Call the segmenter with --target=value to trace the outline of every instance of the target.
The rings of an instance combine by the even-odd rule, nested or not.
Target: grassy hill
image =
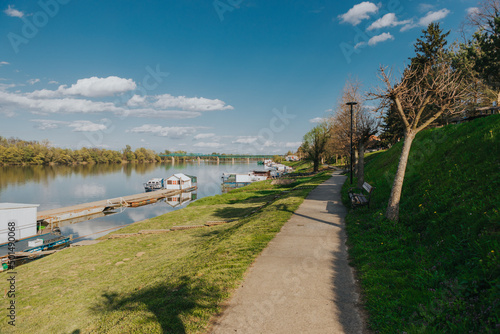
[[[370,315],[370,328],[381,333],[496,333],[500,327],[499,235],[500,227],[500,114],[465,123],[421,132],[415,140],[410,154],[400,206],[400,222],[393,223],[384,218],[385,211],[402,147],[402,142],[385,152],[374,154],[367,158],[365,180],[376,187],[373,194],[371,208],[363,208],[350,211],[347,222],[351,258],[361,280],[366,306]],[[343,191],[343,199],[348,206],[347,189],[351,186],[346,182]]]

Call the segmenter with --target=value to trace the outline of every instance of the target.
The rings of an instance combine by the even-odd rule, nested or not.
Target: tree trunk
[[[360,140],[358,148],[358,155],[357,174],[357,188],[361,188],[364,182],[364,142]]]
[[[354,158],[353,167],[355,171],[356,174],[358,170],[358,163],[359,153],[358,149],[360,148],[356,147],[354,150]]]
[[[404,178],[409,155],[412,143],[415,137],[416,133],[412,130],[407,130],[405,134],[404,143],[399,162],[397,171],[392,188],[390,197],[388,205],[386,212],[386,216],[389,220],[393,221],[397,221],[399,218],[399,207]]]
[[[319,167],[319,158],[315,158],[313,162],[314,164],[313,171],[316,172],[318,171]]]

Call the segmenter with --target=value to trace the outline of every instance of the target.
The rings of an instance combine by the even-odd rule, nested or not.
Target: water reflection
[[[247,172],[258,168],[256,163],[219,163],[200,162],[202,164],[194,163],[160,163],[138,164],[102,164],[67,166],[20,166],[0,167],[0,202],[25,203],[39,204],[39,211],[45,210],[140,193],[144,192],[143,183],[152,178],[159,177],[167,177],[180,172],[198,177],[198,189],[195,197],[188,200],[184,197],[169,201],[159,201],[153,204],[135,208],[128,208],[122,212],[76,223],[61,227],[62,233],[67,235],[72,234],[76,237],[86,236],[80,240],[96,238],[124,225],[154,217],[183,207],[193,200],[222,193],[220,178],[223,172]]]

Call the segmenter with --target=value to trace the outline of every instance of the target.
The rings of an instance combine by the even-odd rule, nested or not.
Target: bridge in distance
[[[202,159],[215,160],[218,162],[221,160],[232,160],[233,162],[237,159],[246,159],[247,161],[254,160],[272,159],[274,155],[239,155],[217,154],[212,154],[190,153],[173,153],[169,154],[160,154],[159,157],[170,157],[173,163],[176,158],[184,160],[191,159],[196,159],[199,161]]]

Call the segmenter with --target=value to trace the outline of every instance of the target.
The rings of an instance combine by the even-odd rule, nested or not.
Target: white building
[[[192,182],[190,177],[182,173],[177,173],[168,178],[167,179],[166,185],[166,189],[173,190],[179,190],[188,189],[192,187],[193,187]]]
[[[0,203],[0,244],[9,242],[9,236],[13,236],[17,240],[18,240],[34,236],[37,234],[37,207],[40,205],[30,204],[8,203]]]

